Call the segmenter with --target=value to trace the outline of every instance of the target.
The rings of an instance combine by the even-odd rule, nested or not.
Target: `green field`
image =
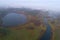
[[[55,26],[55,24],[52,24],[50,23],[51,26],[54,31],[54,40],[60,40],[60,28]]]
[[[60,40],[60,29],[56,29],[55,32],[55,40]]]
[[[37,40],[39,34],[38,30],[35,29],[34,32],[35,33],[33,37],[32,34],[33,33],[26,31],[28,30],[23,29],[21,30],[10,30],[10,33],[5,36],[6,37],[1,37],[0,40]]]

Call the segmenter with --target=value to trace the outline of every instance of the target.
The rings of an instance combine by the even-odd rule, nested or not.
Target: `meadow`
[[[14,28],[3,28],[1,29],[7,30],[7,35],[3,37],[0,38],[0,40],[37,40],[40,36],[44,35],[41,33],[44,33],[40,31],[43,29],[45,29],[42,31],[46,30],[46,29],[42,27],[42,25],[38,27],[33,26],[35,27],[33,30],[27,29],[25,27],[21,29],[17,29],[22,27]],[[29,25],[28,24],[28,26],[29,26]]]

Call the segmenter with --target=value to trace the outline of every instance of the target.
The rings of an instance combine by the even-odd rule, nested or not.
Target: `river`
[[[51,28],[49,24],[48,23],[47,19],[44,19],[44,24],[45,22],[46,28],[47,28],[45,33],[43,35],[39,40],[50,40],[51,36]]]

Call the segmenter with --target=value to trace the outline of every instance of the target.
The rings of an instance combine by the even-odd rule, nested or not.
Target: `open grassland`
[[[60,27],[56,27],[55,24],[51,24],[50,22],[50,24],[53,30],[51,31],[54,33],[53,36],[53,40],[60,40]]]
[[[56,29],[55,32],[55,40],[60,40],[60,29]]]
[[[9,28],[6,29],[10,30],[10,33],[5,36],[6,37],[1,37],[0,40],[37,40],[39,38],[37,37],[41,37],[39,36],[43,34],[41,33],[40,35],[40,32],[42,29],[46,30],[46,27],[45,29],[41,26],[38,26],[40,27],[33,29],[35,30],[27,30],[24,28],[20,30],[16,30],[15,27],[13,30]]]
[[[32,32],[28,32],[27,30],[23,29],[21,30],[11,30],[10,34],[5,36],[5,37],[0,38],[0,40],[36,40],[37,39],[38,31],[36,30],[34,30],[35,32],[34,36],[32,36]]]

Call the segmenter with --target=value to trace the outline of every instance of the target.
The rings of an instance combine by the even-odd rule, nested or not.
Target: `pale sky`
[[[49,9],[56,10],[60,10],[60,0],[0,0],[0,6],[5,6],[18,7],[24,7],[35,8],[40,9],[38,8],[45,9]]]

